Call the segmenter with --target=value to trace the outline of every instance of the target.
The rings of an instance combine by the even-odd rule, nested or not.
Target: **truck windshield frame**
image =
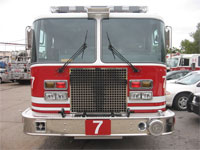
[[[84,41],[86,31],[88,31],[87,42],[87,48],[85,49],[83,57],[81,55],[76,58],[72,63],[93,63],[97,60],[97,55],[96,48],[97,50],[96,41],[96,28],[97,24],[95,19],[81,18],[45,18],[43,19],[39,19],[35,21],[33,25],[34,27],[33,38],[32,59],[32,63],[63,63],[68,62],[70,58],[77,50],[81,46]]]
[[[109,32],[109,36],[112,40],[112,43],[115,48],[119,50],[119,51],[129,62],[134,63],[160,63],[164,64],[166,61],[165,57],[166,53],[165,48],[165,32],[164,23],[160,20],[149,18],[110,18],[108,19],[102,19],[101,24],[101,29],[102,34],[101,39],[101,58],[102,62],[107,63],[123,63],[123,61],[118,58],[114,58],[112,52],[108,50],[109,43],[106,37],[106,33]]]

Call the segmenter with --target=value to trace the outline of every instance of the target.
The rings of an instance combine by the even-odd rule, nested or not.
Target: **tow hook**
[[[64,108],[62,108],[61,111],[57,112],[61,114],[61,115],[63,119],[66,115]]]

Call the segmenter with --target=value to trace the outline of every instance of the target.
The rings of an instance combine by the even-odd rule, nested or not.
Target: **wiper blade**
[[[128,61],[117,49],[112,46],[114,45],[112,45],[107,31],[106,34],[107,32],[107,37],[109,44],[108,48],[112,53],[115,60],[115,55],[120,59],[126,63],[132,68],[133,72],[139,72],[139,69],[135,68],[131,63],[131,62]]]
[[[58,69],[58,73],[63,73],[66,66],[67,68],[68,65],[69,64],[73,61],[82,53],[82,60],[83,58],[84,52],[87,47],[87,43],[86,43],[88,31],[87,29],[85,36],[85,38],[84,42],[78,50],[69,58],[67,62],[66,61],[62,67]]]

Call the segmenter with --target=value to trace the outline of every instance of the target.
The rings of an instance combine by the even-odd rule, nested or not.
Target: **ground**
[[[17,83],[4,83],[0,85],[0,150],[10,150],[49,149],[163,149],[190,150],[194,149],[195,150],[200,149],[200,118],[198,115],[184,111],[175,111],[176,115],[176,121],[175,130],[173,134],[169,135],[156,137],[152,136],[144,137],[128,137],[121,140],[73,140],[72,138],[62,137],[54,137],[34,136],[30,136],[23,133],[23,125],[22,121],[21,112],[31,105],[30,96],[30,85],[21,85]]]

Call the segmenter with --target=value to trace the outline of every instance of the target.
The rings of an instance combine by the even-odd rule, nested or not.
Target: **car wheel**
[[[2,83],[2,79],[0,77],[0,85]]]
[[[191,95],[186,93],[183,93],[179,94],[179,95],[175,97],[174,101],[173,106],[176,110],[183,111],[187,110],[187,103],[189,99],[189,95]]]

